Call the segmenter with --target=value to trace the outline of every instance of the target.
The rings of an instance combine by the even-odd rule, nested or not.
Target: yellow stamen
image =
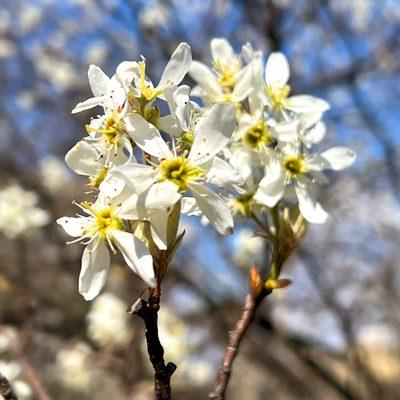
[[[266,91],[266,93],[270,99],[275,110],[279,110],[286,107],[287,105],[287,99],[290,93],[291,89],[289,85],[282,86],[284,87],[267,86]]]
[[[205,171],[192,164],[185,158],[180,156],[174,158],[165,160],[160,163],[159,167],[162,177],[159,181],[161,182],[166,181],[170,181],[177,185],[182,193],[187,190],[189,182],[193,182],[200,178],[205,172]]]
[[[283,164],[287,171],[293,176],[297,176],[303,174],[307,172],[307,169],[305,164],[303,160],[300,156],[288,156],[283,159]]]
[[[267,125],[265,121],[260,121],[248,129],[243,135],[243,141],[249,146],[254,148],[259,147],[264,144],[269,144],[274,142],[274,140],[270,134],[270,130]]]
[[[84,235],[93,236],[97,233],[104,240],[106,240],[112,230],[120,230],[124,231],[126,228],[121,219],[115,215],[118,208],[114,205],[109,206],[99,211],[94,209],[92,205],[87,202],[83,202],[82,206],[88,209],[95,217],[95,221],[89,227],[84,230]]]

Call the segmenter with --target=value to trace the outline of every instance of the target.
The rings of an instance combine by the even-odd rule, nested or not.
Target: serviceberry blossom
[[[150,286],[156,285],[152,263],[152,258],[148,249],[140,240],[127,230],[127,226],[123,222],[123,214],[120,206],[108,202],[106,197],[100,195],[94,204],[86,202],[76,205],[87,215],[80,215],[76,217],[65,217],[58,219],[57,223],[61,225],[67,234],[77,239],[67,243],[81,242],[86,246],[82,257],[82,266],[79,279],[79,290],[86,300],[91,300],[98,295],[105,283],[109,272],[110,264],[110,254],[109,249],[114,253],[119,249],[128,266],[144,280]]]
[[[120,252],[128,266],[149,286],[156,286],[164,276],[165,268],[183,237],[178,231],[180,214],[199,216],[222,234],[232,234],[235,218],[248,218],[259,222],[280,213],[282,223],[291,224],[291,234],[305,231],[305,221],[322,224],[329,215],[317,200],[315,192],[319,184],[327,184],[326,170],[341,170],[351,165],[355,158],[354,151],[345,147],[335,147],[325,150],[322,143],[327,131],[323,118],[330,105],[324,100],[307,94],[292,95],[289,83],[290,71],[288,59],[281,53],[271,53],[264,64],[264,55],[246,42],[239,55],[225,38],[216,38],[211,41],[212,66],[192,60],[190,47],[185,43],[178,45],[166,66],[157,85],[146,75],[149,69],[145,57],[137,61],[122,61],[110,79],[98,66],[90,65],[88,75],[93,97],[78,104],[73,113],[100,107],[102,112],[90,120],[86,127],[87,134],[66,154],[66,163],[77,174],[88,177],[91,199],[78,205],[84,212],[76,217],[64,217],[57,220],[67,233],[86,246],[83,253],[79,289],[85,299],[90,300],[97,296],[105,284],[110,264],[110,253]],[[197,85],[193,89],[182,83],[188,72]],[[272,227],[266,235],[277,234]]]

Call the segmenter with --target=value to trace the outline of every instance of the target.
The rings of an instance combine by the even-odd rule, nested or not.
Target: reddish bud
[[[263,280],[260,272],[257,267],[253,266],[250,270],[249,277],[249,286],[252,292],[255,296],[259,295],[263,289]]]

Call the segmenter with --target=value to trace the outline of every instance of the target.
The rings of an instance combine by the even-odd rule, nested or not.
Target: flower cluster
[[[79,283],[80,291],[87,300],[93,299],[104,286],[110,265],[110,250],[114,253],[119,250],[130,268],[150,286],[155,286],[166,273],[161,261],[170,258],[176,249],[182,236],[177,234],[180,214],[203,216],[221,234],[232,234],[235,215],[254,218],[261,214],[269,215],[272,209],[298,203],[301,214],[308,222],[321,223],[327,219],[327,213],[314,197],[314,186],[327,180],[322,171],[343,169],[353,162],[354,154],[349,148],[335,147],[318,154],[316,148],[325,135],[325,127],[321,119],[330,106],[323,100],[309,95],[290,95],[288,62],[282,53],[271,53],[264,68],[263,54],[246,43],[239,56],[225,39],[216,38],[211,41],[212,67],[192,60],[190,47],[182,42],[173,53],[157,85],[146,75],[146,60],[121,62],[110,79],[99,67],[91,65],[88,74],[93,97],[77,105],[73,113],[101,106],[103,113],[92,119],[86,127],[87,135],[66,154],[66,163],[76,173],[88,177],[88,185],[95,195],[96,201],[77,204],[84,214],[71,218],[65,217],[58,220],[67,233],[85,244]],[[188,72],[197,85],[193,90],[181,83]]]

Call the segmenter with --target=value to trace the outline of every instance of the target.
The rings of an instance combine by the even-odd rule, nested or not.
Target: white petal
[[[172,156],[172,154],[156,127],[144,119],[141,115],[135,113],[126,118],[126,128],[129,135],[140,148],[149,154],[156,157],[168,158]]]
[[[120,207],[118,211],[118,216],[123,219],[130,220],[136,220],[140,219],[137,207],[138,198],[138,194],[134,193],[123,200]]]
[[[198,206],[194,197],[183,197],[181,201],[181,212],[189,216],[201,216],[201,211]]]
[[[242,46],[242,50],[241,52],[242,56],[246,63],[250,63],[253,59],[254,55],[254,50],[252,47],[251,43],[247,42]]]
[[[111,175],[107,174],[106,178],[100,183],[99,188],[100,192],[104,194],[107,197],[113,198],[121,194],[125,186],[125,182],[121,179]]]
[[[327,111],[330,107],[328,103],[324,100],[313,96],[307,95],[297,95],[289,98],[288,101],[287,108],[292,111],[298,113],[321,113]]]
[[[66,164],[75,172],[78,174],[86,176],[95,176],[100,168],[98,160],[98,154],[96,150],[90,144],[85,141],[79,141],[73,148],[69,150],[65,157]]]
[[[220,87],[215,75],[213,73],[206,65],[202,63],[197,61],[193,61],[190,68],[189,73],[193,80],[199,85],[202,90],[206,95],[210,95],[213,97],[220,97],[222,94]]]
[[[269,207],[274,207],[282,197],[284,192],[285,182],[285,175],[279,162],[276,157],[272,151],[265,166],[265,175],[259,184],[259,187],[254,197],[256,201],[268,206]]]
[[[286,57],[283,53],[277,52],[272,52],[268,58],[265,69],[265,80],[268,86],[269,85],[278,87],[282,87],[286,85],[289,79],[290,74],[290,70],[288,61]]]
[[[112,168],[109,172],[110,176],[115,176],[123,180],[126,184],[134,189],[137,193],[141,193],[148,188],[153,184],[156,178],[157,173],[153,167],[141,164],[130,164],[128,165],[122,165]]]
[[[127,95],[126,89],[123,85],[118,76],[114,75],[111,79],[108,88],[107,93],[108,93],[105,104],[106,108],[110,110],[114,110],[118,108],[118,107],[122,107],[125,102]]]
[[[299,208],[301,213],[308,222],[313,223],[325,223],[328,217],[328,213],[324,210],[320,203],[317,202],[314,197],[314,194],[311,187],[302,187],[296,184],[295,189],[299,202]]]
[[[179,189],[176,185],[168,181],[163,182],[159,182],[155,183],[146,191],[142,193],[139,197],[138,201],[138,205],[139,213],[142,212],[141,208],[143,207],[143,214],[145,215],[147,211],[151,210],[155,210],[166,209],[170,207],[180,200],[181,196],[178,191]]]
[[[88,72],[88,77],[90,86],[93,94],[96,97],[104,96],[106,94],[108,85],[110,81],[110,79],[99,67],[94,65],[90,65]]]
[[[229,103],[221,103],[213,106],[209,113],[204,117],[200,121],[195,127],[194,142],[188,157],[191,161],[200,164],[205,163],[222,150],[229,142],[236,124],[235,110],[233,104]]]
[[[192,60],[191,50],[188,44],[183,42],[184,43],[180,43],[172,55],[163,73],[158,86],[162,87],[166,85],[177,85],[181,82],[188,71],[190,67]]]
[[[107,278],[110,266],[110,255],[106,245],[102,239],[98,238],[90,243],[83,252],[81,269],[79,277],[79,291],[87,301],[91,300],[97,296],[104,286]]]
[[[243,100],[255,89],[253,82],[254,78],[253,77],[253,64],[249,64],[241,70],[237,77],[236,83],[234,89],[232,93],[232,97],[235,101],[239,102]]]
[[[258,170],[260,166],[260,159],[258,154],[250,148],[246,146],[247,147],[239,147],[235,150],[230,159],[230,163],[240,175],[245,181],[252,176],[254,172]]]
[[[312,113],[307,113],[300,115],[297,117],[299,121],[300,125],[300,129],[305,130],[306,130],[312,127],[320,121],[323,115],[321,112],[310,112]]]
[[[73,237],[81,237],[83,234],[84,230],[89,222],[90,222],[90,218],[74,217],[63,217],[56,220],[57,224],[61,225],[65,232],[69,235]]]
[[[131,233],[120,231],[112,231],[112,238],[118,248],[121,252],[128,266],[142,279],[150,286],[154,287],[156,285],[156,281],[154,273],[152,257],[147,247]]]
[[[230,164],[218,157],[213,157],[211,168],[208,170],[207,177],[207,181],[212,184],[221,187],[227,187],[233,185],[242,185],[244,182],[244,180],[234,168]]]
[[[138,63],[135,61],[122,61],[118,66],[116,70],[116,77],[118,78],[122,85],[126,87],[131,84],[135,76],[139,75],[139,70]]]
[[[279,123],[274,126],[273,129],[275,136],[278,140],[286,142],[295,141],[299,138],[298,131],[298,121],[294,120],[295,121],[283,122]]]
[[[160,250],[166,250],[168,246],[168,214],[169,214],[167,210],[153,210],[149,215],[150,227],[153,239],[155,243]]]
[[[96,106],[102,105],[106,98],[104,96],[102,97],[94,97],[87,100],[83,102],[78,103],[72,111],[73,114],[76,113],[90,109]]]
[[[321,153],[321,157],[328,163],[328,168],[335,170],[341,170],[349,166],[353,163],[355,159],[355,155],[354,151],[349,148],[345,147],[333,147]]]
[[[188,129],[188,124],[187,117],[188,111],[192,109],[189,96],[190,90],[189,86],[184,85],[172,90],[166,90],[165,95],[170,111],[176,119],[182,131]]]
[[[173,115],[165,115],[167,116],[160,117],[157,122],[157,126],[159,130],[169,134],[170,135],[175,137],[179,137],[182,133],[182,129],[178,125],[176,120]]]
[[[220,62],[222,65],[229,66],[234,63],[236,58],[234,50],[230,43],[224,38],[213,38],[210,45],[212,57],[215,62]]]
[[[267,206],[271,208],[275,206],[282,197],[283,195],[285,184],[284,176],[283,175],[276,177],[265,176],[260,182],[258,189],[254,197],[256,201]]]
[[[316,144],[321,142],[324,138],[326,134],[326,125],[321,121],[320,121],[316,123],[314,127],[310,128],[307,132],[303,134],[303,142],[308,145],[311,146],[312,144]]]
[[[220,233],[225,235],[233,233],[233,220],[231,212],[227,205],[219,196],[205,186],[191,183],[189,186],[198,206],[204,215],[216,229]]]

